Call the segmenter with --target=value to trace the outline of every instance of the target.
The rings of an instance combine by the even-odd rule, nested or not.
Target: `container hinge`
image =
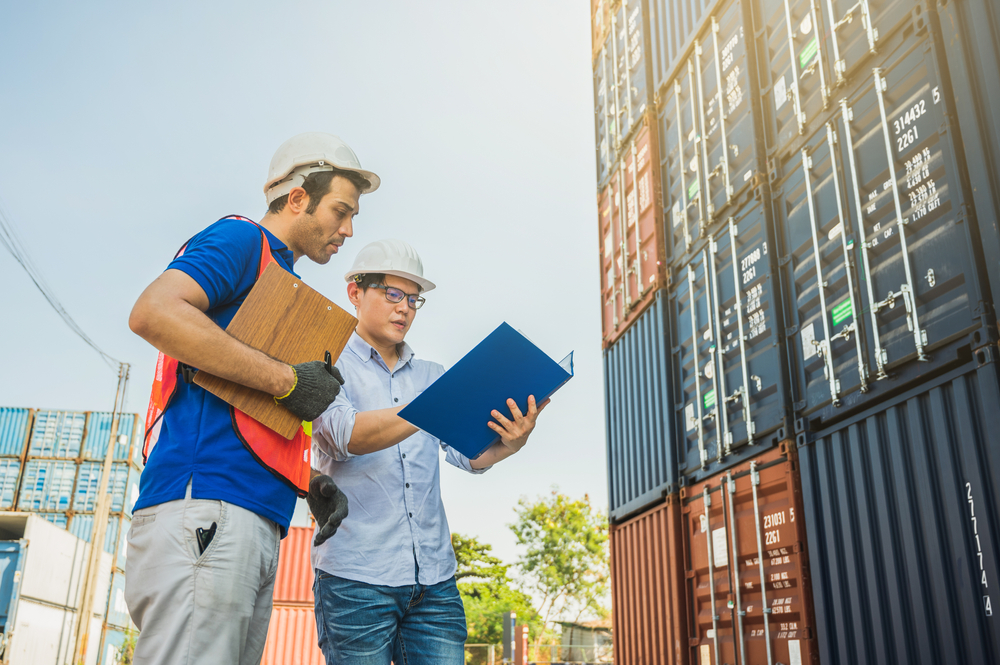
[[[791,255],[786,255],[779,258],[779,266],[783,266],[787,265],[790,261],[791,259]]]
[[[804,400],[802,401],[798,401],[793,404],[794,409],[798,411],[804,410],[808,406],[808,402]],[[798,432],[798,419],[796,422],[796,428]]]
[[[797,334],[799,330],[799,325],[795,325],[790,327],[786,328],[786,336],[791,336]]]

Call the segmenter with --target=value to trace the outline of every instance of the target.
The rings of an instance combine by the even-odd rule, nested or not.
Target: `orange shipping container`
[[[681,519],[679,502],[676,494],[667,497],[666,502],[637,517],[618,525],[612,525],[610,533],[614,646],[615,663],[622,665],[679,665],[686,662],[687,637],[686,616],[683,606],[683,568],[679,550]]]
[[[275,604],[306,603],[309,607],[313,606],[313,594],[312,587],[314,575],[310,560],[312,542],[314,531],[312,527],[291,527],[280,545],[278,569],[276,575],[273,598]]]
[[[602,316],[604,349],[614,343],[651,303],[656,291],[666,286],[665,267],[666,255],[661,218],[661,203],[655,119],[647,114],[631,141],[622,148],[621,158],[598,199],[600,238],[599,247],[603,309]]]
[[[786,442],[754,459],[680,491],[688,616],[690,629],[689,662],[703,665],[726,663],[790,663],[814,665],[818,663],[804,524],[801,507],[801,490],[794,442]]]
[[[272,610],[267,640],[261,665],[325,665],[323,656],[317,644],[318,640],[313,608],[298,606],[276,606]]]
[[[611,26],[611,17],[610,12],[611,0],[591,0],[592,38],[592,57],[596,58],[604,44]]]

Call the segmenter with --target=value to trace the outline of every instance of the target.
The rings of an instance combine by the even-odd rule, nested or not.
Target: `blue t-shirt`
[[[142,476],[136,510],[184,497],[188,479],[192,480],[192,498],[227,501],[274,521],[286,534],[296,503],[296,492],[254,459],[235,433],[228,404],[202,388],[178,378],[176,391],[164,415],[159,438],[150,454]],[[260,259],[261,237],[257,226],[246,221],[228,218],[216,222],[190,240],[182,256],[173,260],[168,267],[182,271],[194,279],[208,295],[209,305],[206,315],[222,328],[227,326],[255,283]],[[282,241],[264,229],[274,257],[279,265],[293,274],[293,254]]]

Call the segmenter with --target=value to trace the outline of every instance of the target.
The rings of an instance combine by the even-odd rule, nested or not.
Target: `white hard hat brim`
[[[391,275],[407,279],[417,283],[421,289],[421,293],[426,293],[436,288],[436,284],[427,279],[409,272],[394,270],[378,270],[366,271],[352,270],[345,274],[345,281],[350,283],[357,274],[380,274]]]

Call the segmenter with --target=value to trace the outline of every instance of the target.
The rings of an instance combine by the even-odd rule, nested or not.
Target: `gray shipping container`
[[[649,38],[644,8],[646,0],[622,0],[611,15],[611,26],[604,45],[597,54],[594,64],[595,136],[598,187],[603,186],[612,172],[621,145],[641,123],[646,110],[652,108],[651,74],[647,66],[647,53]]]
[[[685,266],[673,273],[669,320],[673,343],[671,365],[675,409],[674,420],[679,451],[679,473],[689,481],[702,479],[760,453],[783,438],[790,405],[783,348],[784,333],[775,264],[774,246],[766,206],[748,204]]]
[[[719,5],[708,15],[689,52],[659,94],[658,114],[665,225],[671,246],[670,257],[674,263],[686,263],[691,251],[697,251],[697,240],[713,233],[745,200],[745,195],[759,180],[758,145],[762,145],[753,111],[756,107],[757,90],[754,67],[752,30],[749,23],[749,6],[745,0],[730,0]]]
[[[1000,633],[994,607],[1000,567],[1000,446],[1000,395],[995,348],[987,347],[969,364],[829,429],[797,436],[805,517],[821,663],[867,664],[1000,663]]]
[[[795,370],[795,411],[813,420],[833,421],[971,358],[971,352],[994,338],[989,288],[976,225],[970,221],[967,174],[956,154],[956,132],[949,121],[954,103],[933,38],[908,29],[880,42],[886,51],[867,77],[839,103],[841,110],[795,154],[778,159],[777,173],[785,178],[774,189],[774,207],[782,244],[791,365]]]
[[[616,343],[604,352],[604,364],[610,516],[613,521],[619,521],[658,502],[676,487],[676,448],[671,436],[671,399],[669,393],[669,347],[666,323],[667,294],[660,290],[651,305]]]
[[[1000,5],[994,0],[942,0],[937,3],[943,47],[947,54],[951,84],[957,99],[961,100],[954,112],[962,135],[961,145],[971,178],[974,212],[988,266],[995,311],[1000,297],[1000,186],[1000,73]]]

